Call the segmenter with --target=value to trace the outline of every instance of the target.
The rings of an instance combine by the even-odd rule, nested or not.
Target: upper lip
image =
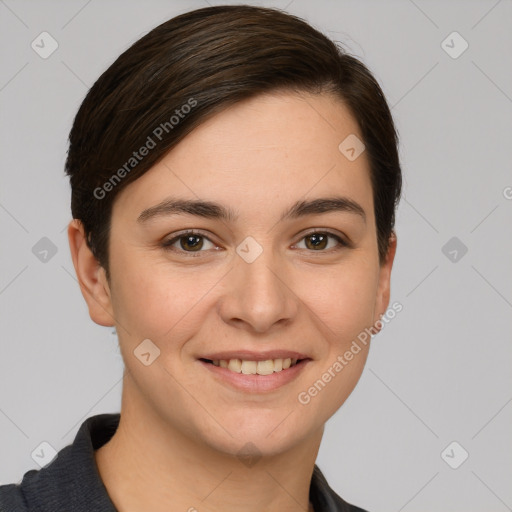
[[[259,352],[244,350],[239,350],[233,351],[218,352],[201,356],[199,359],[206,359],[214,361],[217,360],[226,360],[237,359],[251,361],[261,361],[279,359],[310,359],[307,355],[294,351],[284,350],[276,350]]]

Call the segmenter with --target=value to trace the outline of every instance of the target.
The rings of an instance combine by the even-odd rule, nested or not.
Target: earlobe
[[[68,226],[68,237],[72,259],[75,270],[82,294],[88,306],[90,317],[96,323],[103,326],[111,326],[115,325],[110,290],[106,277],[105,271],[93,254],[86,241],[83,225],[79,219],[73,219]]]

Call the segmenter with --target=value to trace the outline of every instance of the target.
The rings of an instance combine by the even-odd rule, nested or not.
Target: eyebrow
[[[169,197],[158,204],[143,210],[137,218],[137,222],[143,223],[156,217],[173,215],[186,214],[206,218],[217,219],[229,222],[235,222],[238,218],[238,214],[235,210],[226,207],[218,203],[210,201],[190,199],[182,199]],[[311,200],[302,200],[295,203],[286,211],[282,214],[280,221],[288,219],[294,219],[309,215],[337,212],[345,212],[357,215],[366,223],[366,214],[362,206],[355,201],[349,198],[341,196],[332,196],[334,197],[319,198]]]

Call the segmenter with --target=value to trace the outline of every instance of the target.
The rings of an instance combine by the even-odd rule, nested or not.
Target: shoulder
[[[77,512],[115,512],[115,509],[100,478],[94,459],[94,451],[111,438],[119,422],[119,414],[102,414],[87,418],[82,424],[72,444],[63,447],[50,463],[38,470],[32,469],[26,472],[19,483],[0,486],[0,512],[59,512],[63,510]]]
[[[57,488],[67,488],[67,481],[73,477],[73,467],[70,463],[70,445],[61,450],[50,464],[40,469],[32,469],[24,473],[22,480],[19,482],[0,486],[0,512],[38,512],[42,511],[47,512],[47,505],[54,508],[56,511],[60,509],[61,502]]]
[[[329,485],[319,468],[315,465],[312,477],[310,491],[310,499],[313,505],[315,512],[367,512],[367,511],[347,502],[338,495]]]
[[[0,512],[28,512],[29,510],[27,503],[25,499],[20,484],[7,484],[0,486]],[[24,475],[28,475],[29,472]]]

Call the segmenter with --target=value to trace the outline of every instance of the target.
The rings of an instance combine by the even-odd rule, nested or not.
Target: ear
[[[113,312],[110,289],[106,276],[104,268],[100,265],[87,244],[83,225],[79,219],[73,219],[68,226],[68,237],[73,263],[82,294],[88,306],[90,317],[96,323],[103,326],[114,326],[115,322]]]
[[[396,252],[397,242],[396,234],[393,230],[389,240],[389,246],[385,261],[381,264],[379,276],[373,323],[374,326],[379,325],[380,316],[384,314],[388,307],[390,299],[390,283],[392,267]],[[379,327],[372,327],[377,332],[381,331],[382,325]]]

